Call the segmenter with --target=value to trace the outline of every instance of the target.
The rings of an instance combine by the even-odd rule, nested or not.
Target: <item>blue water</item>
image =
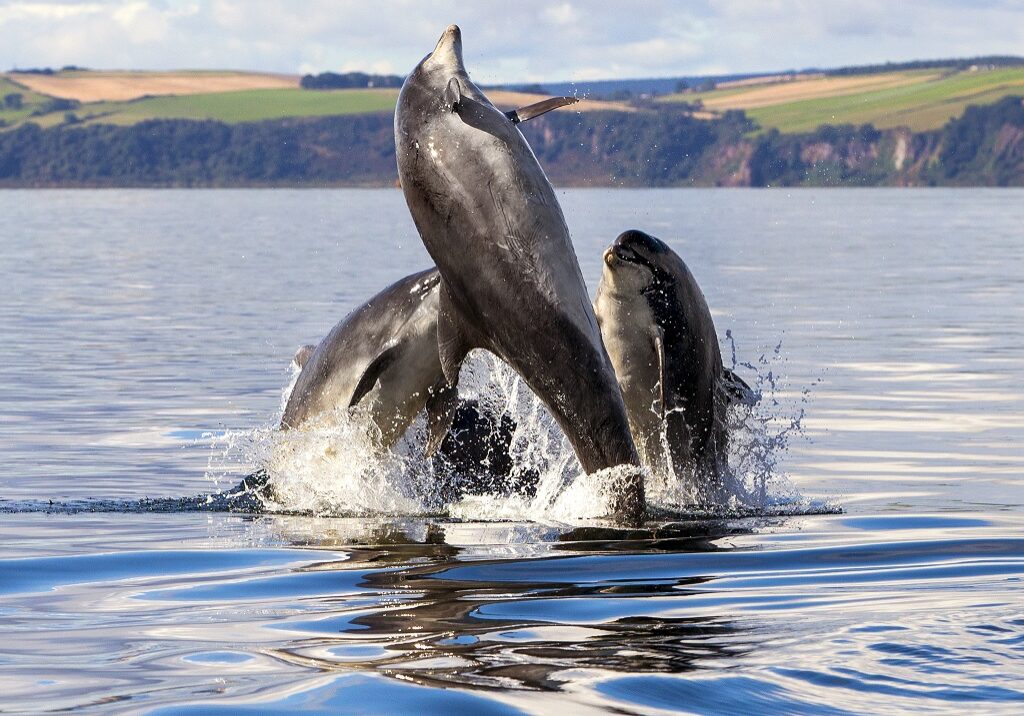
[[[244,443],[275,424],[295,347],[318,339],[352,307],[388,283],[428,264],[398,191],[237,191],[1,191],[0,316],[0,710],[22,713],[64,709],[112,713],[475,712],[760,713],[1020,713],[1024,708],[1024,277],[1024,193],[1011,190],[640,191],[576,190],[560,193],[588,285],[596,287],[602,249],[624,227],[642,228],[669,241],[689,263],[712,307],[726,356],[730,329],[739,358],[776,385],[763,407],[773,430],[799,424],[771,453],[775,472],[804,507],[841,508],[842,514],[683,518],[623,531],[598,520],[525,514],[493,522],[464,510],[460,519],[401,514],[354,517],[202,511],[185,498],[227,488],[251,468]]]

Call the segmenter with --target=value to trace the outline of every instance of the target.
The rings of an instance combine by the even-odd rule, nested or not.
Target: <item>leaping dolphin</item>
[[[519,121],[566,102],[550,101],[506,115],[495,107],[469,77],[463,62],[461,32],[454,24],[446,29],[432,53],[419,62],[402,87],[395,114],[396,149],[401,186],[418,230],[441,275],[437,337],[441,366],[449,383],[455,383],[463,359],[472,348],[486,348],[510,365],[542,400],[566,434],[587,474],[617,466],[632,466],[620,472],[613,509],[624,520],[638,519],[644,511],[643,475],[615,375],[606,352],[565,221],[553,189],[517,125]]]

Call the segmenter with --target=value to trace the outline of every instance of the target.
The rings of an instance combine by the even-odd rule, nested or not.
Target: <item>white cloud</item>
[[[683,3],[649,0],[612,4],[541,0],[483,3],[449,0],[424,3],[417,0],[170,0],[0,1],[0,67],[73,65],[156,69],[190,67],[254,69],[289,72],[357,69],[404,73],[429,51],[446,24],[457,21],[463,28],[467,63],[477,79],[487,82],[681,75],[717,69],[733,72],[834,66],[906,59],[997,53],[1014,54],[1024,52],[1024,4],[1005,1],[891,0],[705,0]]]
[[[553,25],[571,25],[579,21],[580,16],[578,12],[571,3],[568,2],[546,7],[542,10],[542,18]]]
[[[87,3],[35,2],[8,2],[0,4],[0,25],[21,20],[49,20],[58,21],[83,15],[102,13],[110,8],[102,3]]]

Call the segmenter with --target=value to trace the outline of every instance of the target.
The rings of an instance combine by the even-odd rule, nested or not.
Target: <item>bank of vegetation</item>
[[[915,132],[905,128],[879,129],[872,125],[826,125],[802,134],[765,131],[742,110],[730,110],[706,120],[670,103],[638,111],[553,112],[523,125],[523,130],[554,183],[567,186],[1024,186],[1024,105],[1020,96],[1008,96],[995,103],[971,107],[939,129]],[[206,120],[154,119],[125,126],[69,123],[47,128],[28,122],[0,133],[0,187],[394,186],[396,180],[392,115],[384,111],[375,113],[234,123]]]
[[[553,181],[576,186],[752,186],[1023,185],[1021,96],[1024,92],[1024,59],[1009,57],[982,57],[739,77],[680,82],[672,94],[632,94],[623,101],[585,101],[528,122],[523,129]],[[113,72],[67,67],[60,70],[36,69],[0,74],[0,186],[285,186],[392,185],[397,181],[391,118],[402,77],[353,72],[298,76],[223,71]],[[543,88],[528,87],[519,92],[489,88],[489,96],[503,109],[533,103]]]

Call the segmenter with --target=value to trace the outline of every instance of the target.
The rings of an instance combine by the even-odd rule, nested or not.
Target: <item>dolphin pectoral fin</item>
[[[376,357],[365,370],[354,390],[348,408],[357,405],[374,386],[384,370],[396,360],[399,350],[399,346],[392,346]]]
[[[731,369],[723,368],[722,379],[721,384],[730,403],[752,407],[758,403],[761,396]]]
[[[452,77],[448,82],[444,91],[444,102],[445,106],[448,110],[453,112],[457,111],[458,106],[462,98],[461,86],[457,77]]]
[[[561,96],[563,97],[554,97],[513,110],[505,113],[508,118],[515,124],[525,122],[533,118],[567,105],[577,103],[579,99],[574,97]]]
[[[666,402],[666,365],[663,335],[660,329],[656,329],[654,336],[654,345],[657,358],[658,378],[658,395],[660,415],[660,419],[664,421],[667,409]]]
[[[466,337],[460,318],[454,307],[445,282],[441,281],[439,292],[437,335],[439,358],[444,376],[450,386],[457,385],[461,365],[466,355],[474,346]]]
[[[458,404],[458,397],[457,384],[449,384],[446,379],[442,378],[430,390],[430,394],[425,407],[427,421],[428,435],[424,451],[425,457],[430,458],[437,450],[450,430]]]

